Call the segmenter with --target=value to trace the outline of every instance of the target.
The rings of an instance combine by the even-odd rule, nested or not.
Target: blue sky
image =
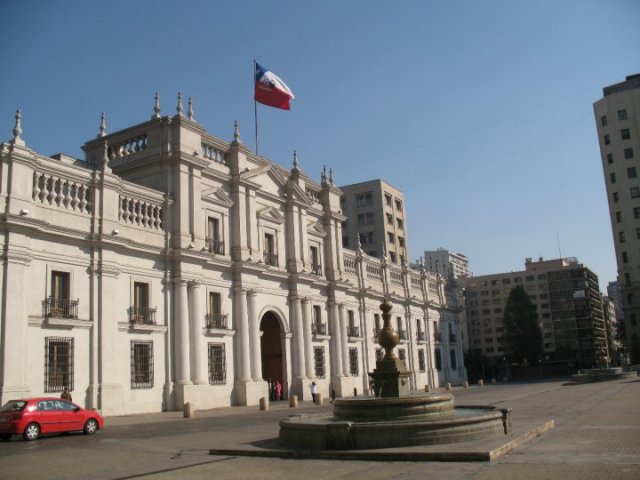
[[[30,148],[47,155],[62,152],[82,158],[81,144],[98,134],[101,111],[106,113],[109,132],[147,120],[152,113],[154,92],[160,91],[163,114],[174,114],[177,92],[194,99],[195,117],[209,133],[230,140],[236,118],[243,142],[255,149],[252,63],[255,59],[284,79],[296,95],[290,112],[259,106],[260,153],[285,166],[291,166],[293,149],[298,151],[302,170],[318,181],[323,164],[332,168],[338,186],[381,177],[404,192],[407,211],[409,257],[416,260],[424,250],[443,247],[466,254],[476,275],[523,269],[525,257],[576,257],[599,275],[601,290],[616,277],[616,266],[592,104],[602,96],[602,88],[640,71],[640,2],[635,0],[443,1],[183,1],[18,1],[0,0],[0,55],[3,65],[0,81],[0,140],[10,140],[16,107],[23,110],[23,137]]]

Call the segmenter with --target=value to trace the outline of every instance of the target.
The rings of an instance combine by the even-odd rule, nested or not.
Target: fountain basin
[[[597,368],[581,370],[579,373],[572,375],[572,380],[576,383],[589,383],[602,381],[615,380],[634,376],[633,372],[626,371],[621,367],[610,367],[606,368]]]
[[[429,445],[460,442],[507,434],[511,432],[510,410],[483,406],[453,407],[453,396],[447,394],[431,394],[426,395],[392,398],[375,398],[371,397],[336,400],[334,414],[306,415],[294,415],[280,421],[279,442],[288,447],[317,450],[339,450],[389,448],[406,446]]]

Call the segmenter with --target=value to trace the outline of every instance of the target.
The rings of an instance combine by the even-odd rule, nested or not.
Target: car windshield
[[[26,401],[20,400],[13,400],[8,402],[2,407],[1,412],[22,411],[25,407],[27,403]]]

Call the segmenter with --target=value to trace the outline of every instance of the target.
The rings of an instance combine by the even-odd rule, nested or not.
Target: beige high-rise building
[[[597,355],[606,345],[606,335],[602,307],[602,298],[599,290],[597,276],[574,258],[532,261],[529,257],[525,263],[525,270],[521,271],[469,277],[460,281],[465,288],[469,339],[471,351],[486,357],[501,358],[507,353],[505,341],[504,311],[509,295],[514,287],[522,285],[536,307],[543,338],[544,356],[546,360],[561,360],[570,361],[577,367],[591,367],[597,363]],[[537,360],[529,359],[530,363]]]
[[[406,217],[402,192],[382,180],[379,179],[340,187],[343,193],[341,200],[342,213],[348,218],[342,225],[342,239],[344,248],[358,249],[359,244],[367,255],[379,258],[386,256],[387,262],[400,265],[408,258],[408,245],[407,240]]]
[[[603,98],[594,103],[594,110],[598,134],[618,269],[618,280],[620,284],[627,345],[633,363],[640,361],[640,167],[638,160],[640,159],[640,74],[627,76],[626,81],[603,88]]]

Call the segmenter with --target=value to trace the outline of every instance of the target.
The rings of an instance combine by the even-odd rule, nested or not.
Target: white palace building
[[[393,303],[392,319],[402,341],[395,351],[412,371],[412,389],[436,388],[443,377],[455,384],[465,380],[457,302],[448,300],[443,278],[436,274],[412,270],[342,247],[341,191],[324,172],[318,184],[300,170],[295,153],[291,171],[255,154],[240,142],[237,125],[230,143],[206,132],[189,111],[184,113],[180,96],[175,116],[161,116],[158,96],[151,120],[107,135],[104,116],[97,138],[84,143],[84,161],[61,154],[48,157],[31,150],[22,138],[21,114],[18,110],[12,139],[0,145],[0,234],[2,238],[0,346],[0,404],[12,398],[60,393],[67,385],[77,403],[109,415],[181,410],[188,401],[196,409],[257,404],[268,392],[268,381],[281,381],[286,395],[310,398],[309,384],[315,380],[323,397],[369,394],[369,374],[382,354],[375,332],[382,327],[379,306],[385,297]]]

